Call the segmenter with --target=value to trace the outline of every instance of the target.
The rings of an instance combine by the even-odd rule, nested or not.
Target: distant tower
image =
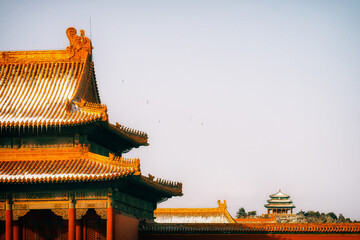
[[[290,210],[291,215],[293,213],[292,209],[296,207],[291,203],[293,203],[289,195],[282,193],[280,189],[279,192],[275,194],[270,195],[271,200],[267,200],[268,204],[264,205],[267,208],[268,214],[288,214]]]

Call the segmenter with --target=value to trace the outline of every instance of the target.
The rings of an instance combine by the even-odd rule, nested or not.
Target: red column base
[[[77,220],[75,221],[76,225],[76,240],[81,240],[82,229],[81,226],[82,228],[81,224],[81,220]]]
[[[18,221],[14,221],[16,222],[13,222],[13,240],[20,240],[20,227]]]

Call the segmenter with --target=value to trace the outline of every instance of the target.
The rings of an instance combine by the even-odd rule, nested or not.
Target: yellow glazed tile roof
[[[152,176],[146,177],[141,175],[140,164],[140,159],[129,159],[116,156],[110,153],[108,157],[90,152],[90,147],[78,144],[72,147],[24,148],[0,148],[0,184],[26,184],[49,183],[90,182],[116,180],[129,177],[134,182],[173,196],[182,196],[182,184],[178,182],[174,182],[160,179],[156,179]]]
[[[94,181],[109,180],[125,177],[129,175],[140,175],[140,160],[136,159],[116,158],[106,157],[89,152],[89,147],[79,145],[71,148],[56,148],[34,149],[29,148],[25,149],[1,149],[0,154],[0,183],[27,183],[52,182]]]
[[[223,204],[219,199],[217,208],[159,208],[154,211],[154,216],[156,217],[155,221],[159,223],[235,223],[235,221],[227,211],[226,199]]]
[[[14,51],[0,52],[0,130],[12,128],[35,128],[51,126],[57,127],[84,124],[99,121],[107,123],[107,128],[138,145],[147,145],[147,134],[127,128],[119,124],[113,125],[108,122],[107,107],[101,103],[95,78],[94,65],[91,58],[91,43],[81,30],[81,36],[76,35],[76,30],[69,27],[66,33],[69,39],[70,45],[66,50],[32,51]]]
[[[17,63],[4,63],[0,65],[0,79],[1,83],[0,96],[0,121],[2,125],[66,125],[86,122],[106,118],[106,107],[96,103],[91,103],[95,106],[86,108],[75,101],[80,91],[86,84],[83,78],[85,62],[79,61],[75,62]],[[86,102],[80,98],[80,101]]]

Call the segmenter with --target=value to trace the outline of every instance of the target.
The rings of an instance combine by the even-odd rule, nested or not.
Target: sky
[[[217,207],[217,200],[227,200],[228,210],[233,217],[241,206],[248,211],[255,210],[259,215],[266,212],[264,205],[269,196],[279,190],[290,195],[296,207],[294,212],[313,210],[327,213],[332,212],[360,221],[360,58],[360,1],[340,0],[291,1],[273,0],[237,0],[178,0],[62,1],[0,1],[0,51],[65,49],[69,44],[65,32],[68,27],[85,30],[85,35],[92,39],[96,75],[102,103],[107,105],[110,122],[124,125],[148,133],[150,146],[132,150],[123,156],[131,158],[140,157],[143,176],[150,173],[156,177],[182,182],[184,196],[171,198],[158,207]]]

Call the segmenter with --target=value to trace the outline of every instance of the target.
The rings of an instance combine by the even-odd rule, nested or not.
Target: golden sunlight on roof
[[[65,50],[49,51],[38,51],[0,52],[0,79],[1,83],[0,96],[1,99],[0,104],[1,113],[0,117],[1,125],[65,125],[107,119],[106,107],[100,104],[100,100],[95,79],[94,67],[91,61],[91,44],[89,40],[82,31],[82,36],[77,36],[75,28],[68,28],[67,33],[70,42],[70,46]]]
[[[92,45],[82,29],[80,36],[76,35],[76,28],[68,28],[66,32],[70,45],[64,50],[34,51],[16,51],[0,52],[0,130],[20,130],[39,128],[51,126],[59,129],[63,126],[71,126],[96,122],[104,122],[109,130],[128,139],[138,145],[147,145],[147,134],[127,128],[117,123],[113,125],[108,122],[107,106],[101,103],[96,81],[94,67],[92,60]]]
[[[154,211],[155,222],[160,223],[235,223],[235,221],[227,211],[226,199],[223,204],[219,199],[217,208],[159,208]]]

